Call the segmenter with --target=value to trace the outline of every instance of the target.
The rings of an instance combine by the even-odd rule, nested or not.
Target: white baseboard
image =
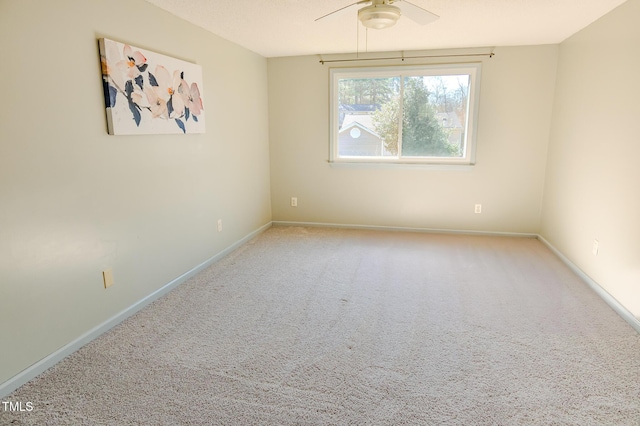
[[[616,299],[603,288],[603,287],[590,277],[542,236],[538,235],[538,239],[550,249],[555,254],[577,275],[594,291],[619,315],[635,329],[640,334],[640,320],[637,318],[629,311]]]
[[[430,233],[450,234],[469,235],[496,236],[531,238],[536,238],[539,236],[534,233],[519,233],[511,232],[489,231],[464,230],[446,229],[409,227],[389,226],[368,225],[348,224],[325,223],[311,222],[282,221],[272,221],[273,226],[291,226],[322,227],[333,228],[356,229],[371,230],[392,231],[407,232]]]
[[[244,244],[269,228],[273,224],[269,222],[244,237],[210,258],[186,272],[129,307],[90,330],[71,342],[24,370],[0,385],[0,397],[4,397],[64,359],[71,354],[156,300],[208,267],[226,256]]]

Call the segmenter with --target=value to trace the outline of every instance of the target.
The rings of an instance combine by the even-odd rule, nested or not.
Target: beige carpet
[[[0,413],[0,424],[59,425],[171,425],[188,424],[229,425],[640,425],[640,336],[536,239],[290,227],[274,227],[2,400],[33,402],[33,412]]]

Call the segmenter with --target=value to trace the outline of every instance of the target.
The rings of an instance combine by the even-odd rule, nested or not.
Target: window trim
[[[351,163],[360,164],[439,165],[457,165],[472,166],[476,163],[477,131],[481,74],[481,62],[471,62],[468,63],[390,66],[342,68],[330,68],[330,120],[329,163],[338,164],[347,164]],[[385,157],[379,156],[371,157],[359,156],[347,157],[339,155],[338,134],[339,111],[337,98],[338,94],[338,81],[342,78],[372,78],[399,77],[426,75],[455,75],[462,74],[470,76],[470,84],[468,104],[466,142],[464,156],[460,158],[446,157]]]

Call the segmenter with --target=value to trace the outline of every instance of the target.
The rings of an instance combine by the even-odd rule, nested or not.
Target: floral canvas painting
[[[102,37],[99,41],[105,103],[107,116],[108,132],[113,135],[205,133],[204,105],[202,93],[202,70],[199,65],[142,49],[108,39]]]

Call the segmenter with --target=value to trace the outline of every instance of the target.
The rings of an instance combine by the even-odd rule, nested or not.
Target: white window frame
[[[480,92],[481,63],[468,63],[428,65],[412,66],[388,66],[360,68],[330,68],[330,163],[341,164],[355,163],[360,164],[398,164],[453,165],[475,165],[476,140]],[[338,92],[338,83],[340,79],[349,78],[376,78],[418,76],[425,76],[454,75],[469,75],[470,81],[467,121],[465,136],[465,151],[461,157],[414,157],[356,156],[340,156],[338,142],[339,123]]]

